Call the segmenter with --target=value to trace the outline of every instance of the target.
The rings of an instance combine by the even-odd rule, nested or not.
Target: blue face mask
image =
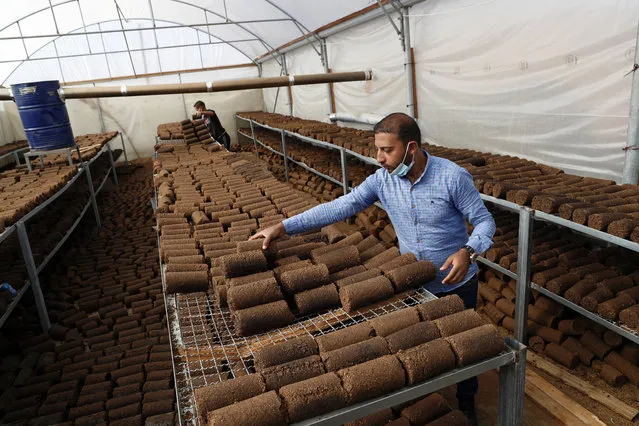
[[[405,177],[410,170],[411,170],[414,165],[415,161],[414,154],[412,160],[410,164],[408,166],[404,163],[407,155],[408,153],[408,147],[409,147],[411,142],[410,141],[407,145],[406,151],[401,163],[390,173],[391,176],[404,177]]]

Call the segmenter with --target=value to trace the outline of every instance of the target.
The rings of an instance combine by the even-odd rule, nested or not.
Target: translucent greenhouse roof
[[[315,37],[314,30],[378,2],[374,0],[324,0],[320,1],[280,0],[26,0],[20,1],[0,0],[0,85],[36,80],[57,79],[66,82],[92,80],[125,76],[256,63],[256,59],[299,37]]]

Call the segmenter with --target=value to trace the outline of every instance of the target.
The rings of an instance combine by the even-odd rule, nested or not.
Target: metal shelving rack
[[[526,347],[513,338],[506,338],[506,350],[501,354],[470,366],[462,367],[436,377],[418,385],[406,387],[396,392],[342,409],[298,423],[302,425],[339,425],[428,394],[471,377],[479,375],[491,370],[499,368],[499,425],[520,424],[523,417]],[[347,183],[345,154],[351,154],[373,165],[378,165],[375,161],[340,147],[330,146],[341,153],[343,182],[332,178],[286,155],[286,136],[298,137],[294,133],[266,126],[248,120],[252,131],[250,136],[237,129],[238,139],[240,134],[252,140],[256,149],[258,144],[284,158],[286,174],[288,178],[287,162],[291,161],[335,183],[344,185],[345,193],[350,189]],[[225,329],[220,330],[216,326],[214,331],[221,349],[226,355],[228,348],[224,347],[223,339],[228,340],[228,346],[240,344],[247,338],[233,338],[233,331],[224,315],[223,309],[217,306],[210,306],[209,300],[206,306],[195,306],[195,312],[200,317],[205,318],[220,316]],[[185,341],[180,325],[180,295],[165,295],[165,302],[167,318],[171,335],[171,353],[188,353],[188,349],[179,351],[172,345]],[[262,337],[256,336],[257,341],[261,344],[273,338],[279,338],[291,332],[303,330],[321,331],[312,318],[304,318],[283,330],[274,330],[274,337],[268,332]],[[268,146],[254,136],[254,124],[280,133],[282,137],[282,153]],[[180,374],[189,374],[188,367],[177,366],[173,357],[180,426],[183,422],[182,415],[188,413],[195,422],[196,416],[186,407],[180,407],[180,390],[177,385]],[[330,321],[334,321],[343,314],[329,311]],[[365,316],[357,321],[348,314],[347,323],[357,322],[369,319]],[[523,300],[525,289],[518,287],[518,297]],[[327,147],[331,144],[313,140],[314,144]],[[161,274],[164,288],[164,276],[162,263],[160,258]],[[242,359],[240,367],[247,368],[246,360]],[[340,327],[345,326],[340,319],[335,325]],[[234,368],[227,358],[226,368]],[[169,306],[174,310],[173,316],[169,311]],[[151,200],[153,208],[156,204],[155,200]],[[202,339],[210,343],[208,337]],[[417,300],[410,303],[422,303]],[[201,348],[195,353],[201,353]]]
[[[0,156],[0,167],[3,167],[5,165],[4,162],[5,159],[12,157],[15,165],[20,165],[20,155],[18,154],[23,153],[29,151],[29,147],[27,146],[28,147],[19,148],[15,150],[11,151]],[[10,164],[12,163],[6,163],[6,165]]]
[[[18,237],[28,276],[28,280],[11,302],[6,311],[0,318],[0,327],[2,327],[29,287],[33,291],[40,322],[43,332],[47,332],[50,327],[50,322],[39,279],[39,274],[59,250],[75,229],[86,213],[90,206],[93,206],[97,227],[101,226],[96,197],[111,174],[114,181],[118,185],[117,174],[115,168],[115,161],[113,157],[109,140],[92,159],[79,165],[77,173],[60,189],[54,194],[29,212],[7,229],[0,236],[0,244],[14,232],[18,232]],[[35,262],[27,230],[27,222],[34,217],[73,186],[84,175],[86,177],[90,194],[89,198],[78,217],[51,251],[38,266]],[[91,176],[91,166],[103,155],[108,155],[110,164],[99,186],[94,188]]]

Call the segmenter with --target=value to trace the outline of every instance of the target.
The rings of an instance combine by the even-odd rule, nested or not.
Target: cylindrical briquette
[[[411,307],[403,309],[391,313],[382,315],[371,320],[369,322],[375,331],[377,336],[386,336],[417,323],[420,321],[419,315],[415,307]]]
[[[579,359],[577,354],[572,352],[557,344],[550,342],[546,347],[544,353],[552,359],[570,369],[575,368],[579,363]]]
[[[588,330],[581,336],[579,340],[581,344],[591,350],[599,359],[602,359],[613,349],[608,345],[598,336],[594,333],[592,331]]]
[[[338,248],[322,254],[316,255],[311,255],[312,259],[315,264],[326,264],[330,274],[358,265],[360,261],[359,253],[355,246],[346,246],[344,247]]]
[[[394,259],[379,266],[379,269],[385,274],[396,268],[417,262],[417,259],[413,253],[408,252],[395,258]]]
[[[360,261],[365,262],[384,252],[386,249],[381,243],[377,242],[373,246],[369,248],[362,252],[358,247],[358,251],[360,252]],[[390,261],[391,259],[387,259]]]
[[[266,271],[264,272],[260,272],[255,274],[247,275],[241,277],[237,277],[227,280],[230,287],[235,286],[247,284],[253,282],[259,281],[275,277],[272,271]]]
[[[229,425],[244,426],[279,426],[286,423],[283,415],[282,404],[280,399],[275,391],[271,391],[208,413],[208,424],[212,426],[225,426]]]
[[[165,271],[166,273],[171,272],[181,272],[202,271],[208,271],[208,265],[202,263],[194,264],[179,264],[172,263],[174,264],[167,264]]]
[[[209,283],[208,271],[204,270],[205,271],[177,272],[168,272],[165,274],[166,284],[166,293],[178,293],[201,292],[208,291]]]
[[[586,323],[578,318],[575,319],[565,320],[559,321],[558,326],[558,330],[566,335],[575,336],[579,336],[583,334],[586,330]]]
[[[320,356],[313,355],[308,357],[294,360],[284,363],[265,368],[261,372],[264,378],[268,390],[277,390],[289,384],[302,381],[310,378],[322,375],[326,372]]]
[[[280,389],[279,393],[284,403],[289,422],[296,422],[344,407],[347,402],[346,392],[342,387],[340,379],[335,373],[328,373],[323,375],[285,386]]]
[[[400,351],[397,355],[403,366],[407,376],[409,385],[414,385],[455,368],[456,362],[455,356],[449,344],[446,340],[440,338],[420,345],[404,351]]]
[[[627,377],[629,381],[636,385],[639,385],[639,367],[633,364],[629,361],[614,351],[611,351],[605,358],[605,362],[609,364],[615,368]]]
[[[291,262],[277,267],[273,269],[273,272],[278,279],[281,279],[281,275],[286,272],[307,267],[314,264],[308,259],[295,262]],[[289,256],[292,257],[298,257],[296,256]]]
[[[479,294],[484,300],[489,302],[493,304],[502,297],[502,294],[485,284],[479,284]]]
[[[473,328],[450,336],[445,339],[450,345],[455,354],[459,366],[465,366],[496,355],[503,351],[505,348],[504,340],[495,326],[491,324],[487,324],[479,327]]]
[[[364,322],[350,326],[340,330],[332,332],[316,337],[315,340],[318,346],[320,353],[324,353],[356,343],[366,340],[374,336],[374,331],[368,322]]]
[[[543,326],[539,326],[537,330],[534,331],[534,334],[538,335],[538,336],[543,338],[547,342],[553,342],[559,344],[561,344],[565,336],[558,330],[549,327]],[[529,323],[538,324],[532,321],[529,321]]]
[[[215,292],[216,298],[218,302],[221,307],[225,307],[228,306],[227,293],[228,295],[228,286],[226,285],[216,285],[215,288]]]
[[[357,266],[353,267],[340,271],[329,276],[329,282],[336,282],[344,278],[361,273],[368,270],[362,265]]]
[[[275,344],[263,347],[254,351],[254,363],[256,371],[260,371],[268,367],[289,362],[298,359],[309,357],[318,353],[318,349],[314,338],[309,335],[304,335]]]
[[[441,336],[437,327],[432,321],[423,321],[400,330],[385,337],[392,353],[396,353],[401,350],[405,350],[422,344],[440,338]]]
[[[370,235],[358,243],[357,242],[356,246],[361,255],[366,251],[379,243],[379,241],[374,235]]]
[[[597,283],[597,287],[606,287],[614,294],[620,291],[626,290],[633,287],[634,283],[631,277],[627,276],[618,276],[620,277],[609,278]]]
[[[336,286],[333,284],[328,284],[323,286],[297,293],[294,296],[295,303],[299,314],[303,315],[337,307],[339,306],[340,301]]]
[[[234,310],[249,308],[254,306],[277,301],[283,299],[283,295],[277,282],[273,277],[239,286],[234,286],[227,290],[227,302],[230,308]]]
[[[331,351],[322,354],[321,358],[325,366],[327,371],[335,371],[368,361],[372,359],[381,357],[390,353],[388,346],[384,338],[378,336],[361,342],[356,343]]]
[[[515,305],[511,301],[506,299],[507,298],[502,298],[497,301],[495,305],[498,309],[508,316],[510,317],[514,317],[515,311]]]
[[[606,287],[597,287],[597,288],[581,299],[580,305],[586,309],[591,312],[596,312],[597,306],[601,303],[613,298],[614,294]]]
[[[565,292],[564,297],[568,300],[576,304],[580,304],[582,298],[589,294],[591,292],[596,289],[596,282],[590,279],[585,278],[578,282]]]
[[[625,376],[619,371],[615,368],[608,364],[604,362],[595,361],[593,364],[593,368],[598,372],[599,377],[606,381],[610,385],[614,387],[618,387],[622,385],[626,382]]]
[[[378,277],[372,278],[340,289],[340,298],[343,309],[347,312],[351,312],[362,307],[364,307],[381,300],[391,297],[394,293],[392,285],[388,279],[382,275]]]
[[[623,310],[619,314],[619,319],[621,323],[629,327],[639,331],[639,305],[636,304]]]
[[[215,384],[195,389],[195,399],[197,407],[198,415],[201,419],[206,419],[208,412],[251,398],[266,391],[266,387],[261,374],[252,374],[239,377],[232,380],[219,382]]]
[[[386,274],[390,280],[397,293],[418,287],[434,279],[436,274],[434,265],[429,260],[423,260],[418,262],[409,264],[393,269]]]
[[[393,409],[389,408],[367,416],[366,416],[354,421],[345,423],[344,426],[384,426],[388,425],[390,421],[394,419]]]
[[[497,325],[500,325],[502,321],[506,315],[498,309],[497,310],[496,306],[489,302],[485,302],[483,308],[484,312],[491,320],[491,321]]]
[[[255,250],[252,251],[226,255],[221,258],[221,267],[226,277],[233,277],[247,275],[266,270],[268,266],[266,258],[262,250]]]
[[[386,355],[379,358],[337,371],[340,377],[344,388],[348,396],[348,403],[352,404],[363,401],[398,390],[405,386],[405,374],[401,363],[395,355]]]
[[[597,313],[607,320],[612,321],[617,321],[620,312],[636,304],[633,298],[629,296],[619,296],[599,304],[597,308]]]
[[[277,256],[281,258],[282,257],[297,256],[301,259],[309,259],[312,251],[318,248],[326,246],[324,243],[306,243],[298,245],[289,248],[277,250]]]
[[[434,321],[442,337],[447,337],[477,327],[483,326],[485,323],[481,315],[471,309],[470,309],[440,318]]]
[[[168,264],[175,263],[185,264],[204,263],[204,257],[201,255],[196,255],[192,256],[185,256],[169,257],[167,261]]]
[[[364,266],[368,268],[375,268],[380,266],[394,259],[395,258],[400,256],[400,251],[394,246],[364,262]]]
[[[278,301],[245,309],[233,311],[235,329],[238,336],[246,336],[291,324],[294,320],[294,316],[285,300]]]
[[[528,308],[528,317],[532,320],[538,323],[545,325],[552,328],[557,318],[553,316],[534,305],[530,304]]]
[[[544,352],[545,346],[545,342],[541,337],[537,336],[531,336],[530,338],[529,336],[528,346],[532,348],[535,352],[540,353]]]
[[[287,293],[293,294],[328,284],[328,268],[322,264],[320,265],[313,265],[298,269],[290,270],[281,274],[280,279],[282,286]]]
[[[367,270],[362,266],[364,271],[359,273],[348,276],[340,279],[335,282],[338,288],[342,289],[342,288],[352,284],[367,280],[368,279],[376,277],[381,275],[381,271],[379,269],[375,268]]]
[[[332,244],[337,242],[345,238],[346,236],[335,224],[331,224],[326,226],[321,229],[322,234],[327,238],[329,243]]]
[[[405,408],[401,412],[401,416],[409,420],[411,424],[422,425],[434,420],[444,415],[450,411],[449,405],[441,395],[437,393],[433,393],[411,405]]]
[[[464,309],[464,304],[461,298],[457,295],[451,295],[429,301],[417,306],[417,308],[423,321],[433,320],[465,310]]]

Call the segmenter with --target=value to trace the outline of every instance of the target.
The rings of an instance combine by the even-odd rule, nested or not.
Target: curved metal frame
[[[90,24],[82,27],[79,27],[65,34],[60,35],[54,39],[46,43],[34,51],[31,55],[35,54],[57,40],[62,37],[77,35],[73,32],[95,25],[99,25],[105,23],[118,22],[118,19],[112,19]],[[196,28],[192,28],[193,30],[202,32],[217,39],[222,43],[228,44],[231,47],[246,57],[257,66],[257,62],[245,52],[227,41],[206,31]],[[45,58],[28,58],[15,62],[19,62],[16,66],[7,76],[3,81],[1,85],[4,85],[9,78],[16,72],[18,68],[26,62]],[[112,53],[122,53],[125,51],[112,52],[107,51],[103,52],[90,54],[83,54],[78,56],[92,56],[96,54],[101,55],[105,55]],[[129,21],[154,21],[150,18],[128,18]],[[161,19],[162,20],[155,19],[156,22],[163,22],[176,25],[182,25],[178,22],[172,21]],[[137,51],[136,49],[131,50],[127,48],[126,52]],[[170,46],[174,48],[179,48],[183,46]],[[147,50],[155,50],[155,48],[151,48]],[[150,30],[153,28],[145,29],[143,30]]]

